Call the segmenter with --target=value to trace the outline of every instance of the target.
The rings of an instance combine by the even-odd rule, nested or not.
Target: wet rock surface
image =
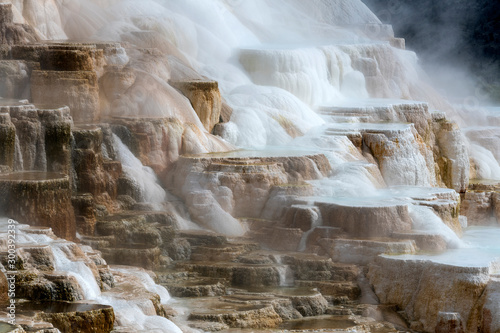
[[[6,174],[0,176],[0,184],[2,191],[5,195],[2,199],[1,205],[3,214],[9,215],[19,220],[26,220],[31,221],[32,225],[51,227],[58,236],[70,239],[75,239],[76,228],[71,203],[71,191],[68,177],[62,174],[55,173],[35,172],[18,172]]]
[[[338,87],[362,82],[362,96],[391,97],[395,88],[405,100],[363,99],[344,105],[317,105],[318,90],[310,87],[305,95],[298,88],[308,80],[291,86],[278,78],[289,77],[285,64],[300,60],[307,50],[240,50],[240,63],[263,92],[270,83],[262,73],[279,64],[271,83],[298,96],[299,110],[307,109],[302,101],[316,106],[324,124],[313,138],[307,136],[307,127],[279,112],[290,107],[274,89],[261,95],[270,102],[261,126],[277,126],[279,138],[265,137],[264,142],[287,142],[294,147],[256,151],[235,149],[229,142],[238,142],[237,120],[252,111],[220,95],[229,85],[207,79],[190,67],[191,60],[162,37],[163,25],[143,17],[134,17],[129,24],[138,28],[120,36],[124,43],[69,40],[40,41],[40,35],[62,38],[68,37],[57,26],[58,14],[44,22],[44,14],[64,5],[52,1],[0,3],[0,213],[30,224],[18,230],[23,236],[15,249],[16,298],[21,301],[19,327],[3,327],[28,332],[146,332],[153,321],[176,332],[168,317],[185,330],[233,332],[333,331],[380,332],[412,331],[439,332],[496,332],[499,328],[497,261],[482,265],[450,265],[414,257],[460,249],[465,215],[472,226],[497,225],[500,217],[499,184],[469,180],[485,173],[485,167],[469,157],[466,139],[456,124],[442,112],[430,111],[427,103],[409,101],[420,94],[415,87],[398,76],[406,67],[389,45],[404,49],[404,40],[393,37],[390,26],[377,23],[356,25],[355,29],[379,29],[384,43],[326,46],[313,50],[314,55],[327,60],[329,80],[339,80]],[[492,156],[498,160],[498,135],[491,130],[470,129],[466,138],[492,149]],[[364,179],[367,193],[350,193],[351,172]],[[7,268],[9,251],[7,236],[0,239],[1,265]],[[7,286],[3,271],[0,275],[0,290],[3,294]],[[169,297],[163,285],[182,307],[166,303]],[[244,103],[255,106],[262,102],[253,97]],[[427,228],[437,218],[440,228]]]
[[[18,308],[19,314],[28,313],[34,313],[34,320],[44,321],[50,323],[61,332],[111,332],[115,318],[112,307],[103,305],[79,303],[50,302],[32,303],[27,302],[20,304]]]

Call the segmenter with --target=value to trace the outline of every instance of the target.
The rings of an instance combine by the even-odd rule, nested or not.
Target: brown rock
[[[30,77],[32,70],[39,69],[38,65],[32,62],[21,60],[0,60],[0,90],[2,93],[2,97],[15,99],[17,100],[30,98]]]
[[[227,309],[227,304],[223,303],[219,305],[217,304],[212,305],[211,310],[196,312],[192,312],[189,316],[189,320],[195,320],[212,321],[226,324],[230,327],[235,328],[274,328],[281,324],[282,320],[271,305],[258,305],[234,306],[234,309]]]
[[[0,188],[5,195],[0,200],[0,207],[5,214],[23,223],[28,223],[34,226],[44,226],[51,227],[57,236],[71,240],[76,238],[76,225],[71,200],[71,190],[68,176],[56,173],[34,172],[20,172],[16,173],[5,174],[0,176]]]
[[[296,280],[323,281],[330,280],[340,282],[356,282],[359,272],[359,268],[355,265],[346,264],[333,262],[330,258],[313,254],[304,254],[298,253],[291,255],[284,255],[282,260],[283,264],[290,265],[294,272],[294,276]]]
[[[35,268],[41,271],[51,271],[55,269],[55,262],[53,253],[51,248],[47,245],[23,245],[19,245],[18,255],[23,262],[23,267]]]
[[[293,228],[275,227],[272,231],[272,235],[269,242],[266,245],[274,250],[287,251],[298,251],[299,245],[304,233],[300,228]]]
[[[306,244],[306,248],[308,249],[314,246],[319,246],[321,239],[334,239],[342,237],[344,235],[341,229],[339,228],[323,226],[318,226],[311,231],[307,237]]]
[[[460,314],[456,313],[440,312],[438,315],[438,322],[435,329],[435,333],[464,333],[464,329],[462,320]]]
[[[399,205],[382,205],[378,206],[374,205],[356,205],[350,206],[341,204],[317,202],[317,205],[320,209],[324,225],[341,228],[347,233],[352,236],[361,237],[388,237],[394,232],[402,232],[411,230],[412,223],[407,206],[403,204]]]
[[[115,200],[118,195],[119,178],[122,174],[121,162],[108,161],[104,159],[102,151],[103,137],[103,132],[101,127],[80,125],[75,127],[72,132],[75,141],[75,145],[73,151],[73,163],[76,174],[77,188],[79,193],[89,193],[93,195],[97,204],[105,204],[109,210],[113,211],[113,207],[106,202],[99,201],[103,193],[107,193],[111,200]]]
[[[493,192],[478,190],[479,191],[472,190],[468,190],[463,196],[461,207],[460,214],[467,217],[468,225],[472,226],[477,225],[490,225],[496,223],[495,212],[493,201]]]
[[[13,169],[14,165],[15,141],[15,128],[10,119],[9,114],[5,113],[0,113],[0,165],[3,165]]]
[[[83,292],[78,282],[74,276],[70,276],[68,272],[45,272],[41,273],[35,270],[21,270],[16,272],[16,298],[23,298],[35,301],[67,301],[71,302],[81,300],[83,299]]]
[[[287,211],[285,216],[285,220],[284,224],[289,227],[295,228],[299,228],[305,232],[309,230],[318,223],[320,217],[320,213],[318,208],[313,206],[301,205],[292,205]]]
[[[222,102],[221,96],[218,87],[218,83],[215,81],[208,81],[194,80],[192,81],[181,81],[169,82],[172,86],[180,90],[190,101],[193,107],[205,128],[209,133],[214,129],[215,124],[219,123],[221,114]],[[226,117],[229,112],[226,107],[225,113]]]
[[[222,105],[220,115],[220,122],[223,123],[229,122],[233,112],[233,109],[228,105],[224,99],[222,99]]]
[[[31,43],[35,42],[39,40],[38,36],[34,29],[30,26],[25,24],[17,24],[13,22],[12,4],[8,3],[0,3],[0,44],[6,44],[11,45],[16,44]]]
[[[391,237],[398,239],[408,239],[414,241],[419,250],[423,251],[436,252],[441,252],[447,249],[447,244],[443,237],[439,235],[426,234],[410,233],[393,233]]]
[[[13,45],[11,48],[12,59],[23,60],[40,63],[42,56],[48,49],[48,44],[22,44],[20,45]]]
[[[374,263],[370,264],[368,277],[381,303],[394,304],[405,311],[412,326],[422,325],[421,329],[430,332],[434,331],[440,320],[438,313],[442,311],[458,313],[467,325],[465,331],[475,331],[480,324],[477,320],[476,307],[490,279],[490,267],[462,267],[442,264],[424,260],[402,259],[388,257],[378,257]]]
[[[169,292],[171,296],[178,297],[198,297],[219,296],[223,296],[226,292],[226,288],[224,280],[211,279],[203,278],[194,278],[196,279],[179,280],[175,281],[171,281],[161,284],[166,287]]]
[[[69,175],[71,166],[71,129],[73,124],[69,115],[70,111],[67,107],[57,109],[43,108],[38,108],[38,116],[43,126],[45,139],[45,151],[47,167],[47,171],[52,172],[59,172]]]
[[[91,71],[33,71],[31,79],[32,98],[35,103],[47,105],[65,105],[69,107],[73,118],[75,122],[91,123],[99,119],[100,115],[99,102],[99,90],[96,73]]]
[[[94,71],[94,64],[88,52],[80,50],[62,49],[54,49],[50,48],[43,53],[41,59],[40,58],[41,63],[40,63],[42,70],[46,70],[69,71]]]
[[[114,312],[112,306],[94,304],[55,302],[50,303],[40,303],[30,304],[32,309],[38,307],[41,311],[35,317],[35,319],[52,323],[54,327],[65,333],[79,332],[86,333],[107,333],[112,331],[115,318]],[[46,311],[49,307],[51,311]]]
[[[161,250],[157,247],[153,247],[146,245],[141,245],[137,245],[120,248],[114,247],[104,248],[100,249],[104,258],[109,264],[120,265],[127,265],[141,267],[147,269],[158,269],[160,266],[161,260],[160,262]]]
[[[223,278],[229,281],[234,286],[244,286],[249,287],[278,286],[280,282],[279,271],[272,265],[256,265],[237,263],[219,263],[190,262],[178,264],[178,266],[187,270],[198,273],[203,276],[214,278]]]
[[[498,223],[500,223],[500,192],[496,192],[492,194],[492,199],[494,210],[494,214]]]
[[[89,193],[81,195],[73,196],[72,199],[72,204],[74,208],[74,214],[75,212],[77,231],[82,235],[93,235],[95,230],[96,218],[94,197]]]
[[[317,288],[323,296],[332,298],[337,298],[346,297],[350,300],[356,300],[361,295],[361,291],[357,283],[349,282],[322,281],[314,281],[296,280],[295,282],[297,286]]]

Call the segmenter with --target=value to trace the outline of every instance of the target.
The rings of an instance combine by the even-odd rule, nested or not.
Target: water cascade
[[[126,176],[132,180],[137,182],[137,196],[140,201],[152,203],[161,203],[166,201],[166,193],[165,191],[158,182],[156,175],[152,169],[143,165],[140,160],[136,158],[130,150],[122,142],[119,137],[113,134],[114,148],[122,165],[123,170]]]
[[[497,107],[485,107],[473,115],[468,105],[452,104],[433,87],[413,52],[359,0],[57,0],[5,1],[0,4],[0,215],[18,220],[14,267],[9,265],[8,219],[0,219],[0,291],[8,289],[7,277],[13,274],[21,319],[0,326],[33,332],[71,332],[71,323],[78,322],[80,332],[269,332],[343,329],[358,332],[496,332],[500,327],[498,302],[500,254],[495,242],[500,221],[500,117]],[[8,321],[8,313],[0,310],[0,320]],[[10,302],[2,293],[0,304]]]

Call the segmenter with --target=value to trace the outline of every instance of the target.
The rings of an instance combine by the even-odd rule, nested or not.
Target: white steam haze
[[[224,125],[220,133],[227,142],[241,148],[273,146],[299,146],[322,151],[327,155],[335,170],[332,181],[339,186],[338,192],[358,193],[379,186],[380,173],[369,169],[366,162],[349,140],[338,137],[326,137],[320,134],[331,129],[316,112],[320,108],[335,106],[369,107],[373,112],[379,104],[372,98],[384,98],[385,105],[397,104],[402,99],[428,102],[430,109],[445,111],[462,126],[483,118],[481,125],[488,124],[488,112],[482,117],[469,113],[467,108],[455,108],[428,85],[430,79],[419,67],[417,54],[392,47],[388,43],[393,36],[391,26],[385,26],[360,0],[315,0],[306,2],[299,0],[142,0],[50,0],[46,1],[13,1],[16,7],[16,20],[31,23],[45,39],[57,39],[119,41],[128,49],[106,57],[109,64],[124,66],[136,79],[119,93],[107,87],[115,87],[114,82],[103,82],[104,92],[117,97],[101,112],[111,116],[172,117],[193,125],[192,137],[201,142],[196,148],[199,153],[228,149],[226,145],[206,131],[186,98],[168,84],[169,80],[195,79],[206,78],[217,81],[223,97],[233,110],[230,122]],[[435,175],[427,172],[429,162],[413,141],[411,129],[394,129],[397,136],[405,131],[405,145],[381,171],[390,185],[436,185]],[[500,179],[498,159],[495,149],[484,144],[490,136],[478,137],[471,134],[469,148],[477,170],[477,178]],[[126,46],[131,44],[141,48],[158,48],[161,52],[156,61]],[[336,124],[334,130],[350,130]],[[372,76],[367,77],[360,68]]]
[[[427,81],[453,105],[450,109],[444,108],[448,113],[448,117],[456,121],[465,132],[470,133],[478,126],[489,126],[492,132],[488,139],[491,143],[484,145],[484,138],[478,140],[473,134],[468,136],[470,143],[469,150],[473,161],[477,164],[478,172],[477,178],[499,179],[498,166],[499,159],[495,152],[500,145],[499,136],[498,108],[494,106],[500,101],[499,77],[500,70],[498,52],[500,41],[498,34],[498,2],[485,0],[445,0],[441,1],[425,0],[418,2],[407,0],[388,1],[384,0],[364,0],[383,23],[392,24],[396,33],[406,38],[406,48],[415,51],[421,59],[420,63],[428,76]]]
[[[457,186],[469,180],[469,155],[478,178],[500,180],[500,111],[495,108],[481,108],[479,114],[475,110],[476,100],[456,106],[449,102],[431,85],[432,81],[422,70],[416,53],[392,46],[396,44],[391,27],[386,25],[360,0],[11,0],[15,8],[15,21],[32,25],[44,40],[115,41],[123,43],[115,54],[105,55],[107,64],[119,67],[130,79],[116,82],[110,77],[102,77],[100,93],[107,98],[100,111],[104,117],[127,116],[138,118],[167,118],[176,120],[171,130],[181,132],[193,155],[243,148],[324,153],[334,170],[327,177],[310,182],[315,193],[310,198],[369,208],[399,204],[408,206],[414,227],[418,232],[442,235],[450,248],[466,251],[467,247],[458,237],[430,208],[412,205],[419,198],[436,199],[432,188],[439,185],[433,153],[420,136],[417,122],[398,118],[401,104],[422,118],[427,126],[442,111],[466,130],[449,130],[446,137],[435,139],[451,143],[439,153],[460,157],[452,161],[462,169],[449,171]],[[189,214],[196,216],[200,225],[229,236],[242,236],[247,228],[230,213],[232,194],[228,187],[204,188],[199,175],[194,172],[185,178],[182,190]],[[187,98],[171,86],[168,82],[195,79],[216,80],[224,100],[233,110],[230,121],[220,126],[220,137],[211,134],[204,127]],[[135,180],[143,201],[160,204],[169,198],[151,168],[147,167],[115,136],[115,148],[126,175]],[[136,324],[138,331],[180,332],[173,324],[130,307],[124,300],[114,300],[124,325]],[[359,150],[346,134],[367,133],[367,150],[383,147],[387,157],[378,162],[372,154]],[[335,108],[364,111],[347,122],[342,122],[327,112]],[[80,271],[82,276],[89,273],[69,261],[61,260],[57,263],[66,269]],[[86,287],[88,297],[104,302],[93,284]],[[169,142],[175,152],[169,161],[179,161],[180,142]],[[136,278],[149,288],[156,288],[147,276],[137,272]],[[373,123],[363,122],[364,112],[370,116],[384,114]],[[396,194],[391,186],[408,186],[408,193]],[[318,215],[316,227],[323,222]],[[217,185],[217,175],[213,175],[213,183]]]
[[[22,9],[25,16],[46,39],[90,39],[124,41],[143,47],[156,47],[165,53],[177,56],[184,63],[180,65],[155,64],[154,69],[142,59],[135,59],[128,65],[148,73],[140,84],[148,88],[132,94],[115,109],[116,113],[141,112],[150,115],[173,116],[200,125],[194,114],[185,111],[190,106],[165,83],[173,76],[191,66],[201,74],[217,81],[224,97],[235,110],[233,129],[238,132],[252,130],[254,139],[250,140],[243,132],[227,136],[234,143],[244,147],[251,141],[256,145],[285,143],[291,139],[275,125],[280,116],[288,117],[303,132],[322,122],[309,108],[348,97],[367,97],[362,74],[352,70],[349,55],[361,51],[349,45],[370,41],[361,28],[357,32],[339,25],[379,21],[361,1],[316,1],[307,7],[300,1],[215,1],[155,1],[151,0],[139,1],[99,1],[59,0],[59,1],[29,2]],[[388,93],[393,92],[391,98],[401,98],[408,94],[412,82],[404,82],[404,77],[392,77],[388,83]],[[402,66],[414,66],[414,54],[393,50],[395,56]],[[252,71],[252,60],[264,64],[265,77],[257,71]],[[138,95],[143,98],[139,108],[135,99]],[[331,44],[345,45],[342,50],[335,46]],[[250,117],[247,112],[255,112],[256,117]],[[253,83],[268,86],[278,86],[264,88]],[[295,98],[283,90],[296,94]],[[142,97],[145,90],[148,94],[146,98]]]

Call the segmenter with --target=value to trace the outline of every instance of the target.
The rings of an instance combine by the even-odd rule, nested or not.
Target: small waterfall
[[[314,219],[310,229],[306,232],[303,235],[300,241],[298,251],[302,252],[305,251],[307,244],[307,240],[309,236],[315,229],[323,224],[320,210],[315,207],[312,207],[314,212],[316,213],[316,217]]]
[[[99,297],[98,302],[112,306],[115,312],[116,320],[116,324],[114,328],[118,330],[122,327],[133,330],[136,332],[172,333],[184,333],[175,324],[166,318],[154,315],[149,315],[144,312],[155,312],[149,300],[144,300],[150,304],[135,303],[125,299],[121,299],[110,297]],[[149,311],[147,309],[149,306]]]
[[[453,230],[449,227],[433,212],[432,208],[418,205],[409,205],[409,210],[410,216],[413,222],[413,230],[442,236],[448,245],[449,248],[464,248],[468,246],[457,236]]]
[[[166,199],[166,193],[159,183],[156,175],[152,169],[143,165],[141,161],[137,158],[134,155],[124,143],[120,139],[117,135],[113,134],[114,148],[117,154],[118,158],[122,165],[124,173],[132,180],[134,181],[135,185],[138,190],[141,201],[151,203],[162,204]]]
[[[24,163],[21,149],[20,142],[18,135],[16,133],[15,138],[15,145],[14,164],[14,171],[22,171],[24,168]]]
[[[279,275],[279,286],[284,287],[289,287],[294,285],[294,275],[293,271],[290,266],[282,263],[282,259],[281,255],[271,255],[272,259],[278,264],[275,268]]]
[[[137,331],[141,331],[164,333],[183,333],[174,323],[167,319],[156,315],[156,311],[151,301],[147,299],[131,300],[121,298],[119,294],[115,297],[111,296],[101,296],[97,299],[100,303],[107,304],[113,307],[116,315],[116,321],[119,326],[123,326]],[[163,286],[157,285],[148,273],[142,269],[131,267],[124,268],[122,267],[114,267],[111,272],[125,273],[133,278],[137,278],[148,291],[159,295],[163,305],[170,300],[170,296],[168,292]]]
[[[477,174],[478,172],[478,178],[483,179],[500,179],[500,165],[491,151],[487,149],[476,144],[471,144],[470,151],[471,156],[474,160],[476,164]]]
[[[284,287],[289,287],[294,285],[294,278],[293,271],[290,267],[289,265],[282,265],[280,266],[276,266],[279,276],[280,279],[279,286]]]
[[[129,274],[134,276],[139,279],[145,288],[147,290],[160,296],[162,304],[166,303],[171,299],[170,295],[165,287],[156,284],[150,275],[145,271],[140,269],[128,268],[121,268],[117,267],[112,270],[116,271]]]
[[[68,256],[66,252],[71,251],[68,247],[67,249],[68,244],[66,243],[52,242],[52,250],[54,254],[55,264],[55,270],[63,272],[68,272],[71,276],[75,277],[82,289],[84,298],[91,300],[96,299],[101,293],[100,289],[91,270],[83,261],[75,260],[71,260]]]
[[[115,314],[118,326],[126,327],[137,332],[182,333],[180,329],[168,319],[156,315],[156,311],[150,300],[146,298],[138,298],[134,300],[120,298],[121,294],[110,291],[102,294],[91,270],[82,259],[78,257],[74,250],[78,245],[74,243],[53,238],[45,234],[29,233],[22,231],[29,226],[17,223],[16,244],[20,246],[27,244],[49,245],[53,253],[55,265],[55,271],[64,272],[76,279],[83,293],[84,300],[112,306]],[[141,282],[145,289],[160,296],[162,303],[167,303],[170,299],[170,295],[164,287],[157,285],[149,274],[142,269],[131,267],[120,267],[112,270],[113,273],[119,272],[130,278],[136,278]],[[0,217],[0,233],[4,234],[8,231],[9,218]],[[8,243],[3,244],[0,240],[0,248]],[[115,330],[120,328],[115,325]]]

